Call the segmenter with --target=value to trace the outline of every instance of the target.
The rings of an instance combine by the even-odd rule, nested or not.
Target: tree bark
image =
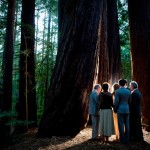
[[[108,30],[108,36],[107,34],[108,40],[107,39],[108,45],[109,61],[109,76],[110,82],[111,84],[116,83],[117,83],[119,79],[121,76],[121,62],[120,45],[119,30],[118,19],[117,4],[117,0],[107,0],[108,6],[108,22],[107,26]]]
[[[108,22],[107,13],[108,13],[107,4],[107,0],[101,0],[100,9],[101,13],[99,14],[101,15],[99,27],[99,34],[100,38],[98,39],[100,39],[99,44],[97,44],[99,47],[100,51],[99,60],[99,64],[98,83],[108,82],[109,80],[109,62],[108,47],[107,43],[108,35],[108,30],[107,26]]]
[[[35,60],[34,51],[35,31],[35,25],[34,21],[35,13],[35,0],[30,0],[30,5],[28,0],[22,0],[22,7],[21,26],[21,39],[20,58],[20,69],[19,88],[19,97],[18,112],[19,114],[18,118],[19,120],[34,121],[34,125],[36,124],[37,120],[37,116],[36,97],[35,78]]]
[[[132,79],[138,82],[140,91],[142,92],[143,96],[143,100],[142,104],[143,104],[142,110],[143,116],[143,123],[149,127],[150,130],[150,91],[149,93],[150,86],[149,82],[150,72],[149,65],[150,67],[150,16],[150,1],[148,0],[143,0],[145,1],[139,0],[128,0],[129,15],[130,35],[131,46],[132,62]]]
[[[8,0],[8,8],[7,15],[6,32],[6,37],[4,46],[3,61],[3,94],[2,106],[1,107],[2,111],[7,111],[11,110],[12,104],[12,78],[13,66],[13,62],[14,44],[14,24],[15,12],[15,8],[16,0]]]
[[[89,93],[91,92],[95,78],[96,66],[98,62],[99,50],[97,45],[97,41],[99,41],[99,34],[98,36],[100,17],[100,0],[84,0],[80,1],[72,0],[64,5],[65,14],[63,14],[63,22],[61,28],[61,36],[59,46],[58,55],[57,53],[56,63],[52,77],[50,86],[47,97],[46,102],[44,113],[42,119],[40,123],[38,134],[42,136],[63,135],[61,136],[67,135],[72,136],[77,134],[81,129],[85,127],[88,117]]]
[[[100,45],[99,50],[100,48],[99,64],[98,83],[108,82],[111,84],[118,82],[119,79],[121,74],[121,61],[120,48],[119,29],[118,20],[117,5],[117,1],[111,0],[101,0],[101,20],[99,25],[100,32],[99,30],[100,38]]]

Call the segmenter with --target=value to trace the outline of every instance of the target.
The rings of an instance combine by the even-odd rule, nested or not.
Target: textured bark
[[[19,115],[18,119],[21,120],[25,120],[34,121],[36,124],[37,118],[37,113],[36,115],[37,110],[36,105],[36,98],[35,79],[35,64],[34,51],[35,31],[34,17],[35,11],[35,0],[29,0],[31,1],[24,0],[22,1],[22,5],[21,28],[21,43],[20,62],[20,69],[19,88],[19,98],[18,111]],[[26,80],[26,76],[27,78],[27,83]],[[27,87],[27,91],[26,89]],[[26,99],[27,97],[27,101]]]
[[[109,75],[110,83],[112,84],[118,81],[121,75],[121,62],[120,45],[119,30],[118,19],[117,4],[117,0],[107,0],[108,4],[108,33],[107,37],[108,37],[107,43],[108,41],[109,64]]]
[[[143,114],[143,123],[147,125],[149,128],[150,130],[150,91],[149,93],[150,86],[149,82],[150,72],[150,67],[149,69],[150,63],[150,16],[150,1],[148,0],[143,0],[145,1],[139,0],[128,0],[129,10],[129,15],[130,35],[131,44],[132,64],[132,72],[133,80],[137,81],[139,85],[139,88],[143,95],[143,110],[142,108]]]
[[[98,62],[99,53],[99,49],[97,47],[97,41],[99,41],[98,30],[99,32],[100,10],[100,0],[85,0],[79,1],[73,0],[68,2],[68,6],[65,2],[65,14],[63,14],[63,22],[61,28],[61,36],[59,46],[58,55],[57,53],[56,63],[52,77],[50,86],[47,97],[46,102],[44,113],[40,124],[38,133],[42,136],[63,135],[67,135],[72,136],[77,134],[81,129],[85,127],[88,117],[88,110],[89,94],[92,89],[93,83],[95,76],[96,66]]]
[[[58,3],[58,32],[59,36],[58,41],[58,47],[61,45],[61,41],[62,41],[63,34],[67,34],[64,32],[64,27],[65,29],[67,24],[68,25],[71,18],[69,17],[73,17],[69,14],[72,10],[72,8],[73,10],[75,6],[73,6],[77,4],[76,3],[80,0],[59,0]],[[63,49],[59,48],[58,49],[58,51],[60,51]]]
[[[12,100],[12,78],[13,66],[13,62],[14,44],[14,24],[15,10],[15,6],[16,0],[8,0],[8,6],[7,19],[6,32],[6,36],[4,48],[3,59],[3,94],[2,105],[1,107],[2,111],[6,111],[11,110]]]
[[[98,45],[100,50],[99,61],[99,69],[98,73],[99,71],[98,78],[98,83],[108,82],[109,80],[109,60],[108,47],[107,43],[108,35],[108,30],[107,26],[108,22],[107,13],[108,13],[107,4],[107,0],[101,0],[100,8],[101,14],[100,12],[101,17],[99,27],[99,34],[100,38],[99,38],[100,40]]]
[[[101,19],[99,27],[100,43],[99,47],[100,51],[99,62],[99,67],[98,82],[101,83],[105,82],[106,81],[112,84],[119,81],[117,80],[120,78],[121,72],[121,63],[120,46],[119,31],[118,20],[117,5],[117,1],[115,0],[101,0]]]

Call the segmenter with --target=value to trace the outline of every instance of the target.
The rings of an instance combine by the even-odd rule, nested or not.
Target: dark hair
[[[117,83],[113,84],[113,92],[114,94],[116,90],[119,89],[119,85],[120,84]]]
[[[105,82],[104,82],[102,86],[102,88],[105,92],[108,91],[109,87],[109,83]]]
[[[128,83],[127,79],[123,79],[125,80],[125,84],[129,84]]]
[[[121,86],[125,86],[126,82],[126,80],[122,79],[119,80],[119,85]]]

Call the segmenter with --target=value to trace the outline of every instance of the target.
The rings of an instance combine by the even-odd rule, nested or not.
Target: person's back
[[[117,113],[118,121],[120,136],[120,142],[123,144],[128,144],[129,142],[129,112],[130,114],[129,109],[130,93],[130,91],[129,90],[125,88],[126,81],[123,79],[122,78],[119,82],[120,87],[117,91],[116,89],[115,96],[114,111]]]
[[[141,109],[142,95],[140,91],[138,90],[138,86],[137,82],[133,81],[130,84],[131,94],[130,109],[130,130],[131,128],[130,133],[130,137],[133,141],[133,139],[138,141],[142,141],[143,139],[143,135],[141,121]]]
[[[93,90],[90,95],[90,102],[89,107],[90,105],[89,110],[89,114],[92,115],[99,115],[98,102],[98,94],[96,90]]]
[[[100,135],[103,136],[103,142],[107,142],[106,143],[110,140],[109,139],[110,136],[115,134],[114,127],[113,112],[112,110],[113,104],[112,94],[109,91],[108,93],[109,87],[109,83],[105,82],[104,82],[102,86],[103,92],[102,94],[101,92],[100,108]]]
[[[115,98],[115,105],[114,103],[116,111],[118,113],[129,113],[129,107],[130,95],[130,91],[124,87],[123,86],[121,87],[117,90],[116,89]]]
[[[102,95],[102,101],[100,107],[100,109],[111,109],[113,106],[112,94],[109,92],[103,92]]]
[[[137,89],[133,91],[131,95],[131,105],[130,103],[132,111],[136,111],[133,113],[138,114],[140,115],[141,113],[141,106],[142,96],[141,92]],[[133,110],[132,108],[133,106]]]
[[[98,84],[97,83],[94,87],[94,89],[91,93],[90,95],[89,110],[89,114],[91,115],[92,125],[92,140],[96,140],[98,139],[99,123],[99,110],[98,106],[99,102],[98,101],[98,97],[101,91],[101,86]]]

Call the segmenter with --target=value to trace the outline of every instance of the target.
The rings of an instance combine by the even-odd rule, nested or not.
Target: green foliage
[[[45,96],[47,92],[47,90],[50,84],[51,74],[52,76],[53,68],[55,63],[55,59],[57,51],[57,47],[58,29],[58,11],[57,0],[47,0],[49,1],[44,0],[40,1],[38,0],[36,3],[36,8],[37,8],[35,21],[36,23],[36,49],[36,87],[37,101],[38,111],[37,113],[38,117],[38,121],[39,121],[43,112],[44,106]],[[42,25],[41,23],[42,20]]]
[[[13,111],[8,111],[6,112],[0,112],[0,125],[3,121],[4,123],[4,125],[9,126],[25,126],[29,125],[34,124],[34,121],[19,120],[17,120],[17,116],[18,116],[17,112]]]
[[[7,111],[9,112],[0,112],[0,119],[6,118],[17,117],[17,113],[12,111]]]
[[[58,0],[38,0],[36,1],[35,24],[35,32],[35,62],[36,66],[35,70],[36,78],[36,88],[38,115],[38,120],[40,120],[44,107],[44,102],[47,89],[45,89],[49,86],[52,73],[55,62],[55,58],[57,53],[58,23],[58,5],[57,7]],[[19,58],[20,54],[21,32],[21,8],[22,8],[21,4],[21,0],[17,0],[16,3],[15,27],[14,46],[14,52],[13,73],[13,87],[12,91],[13,95],[12,107],[12,111],[15,112],[16,104],[18,102],[19,94]],[[0,1],[0,81],[2,84],[2,63],[4,44],[5,36],[7,9],[7,1]],[[7,124],[16,124],[21,125],[26,124],[30,124],[30,122],[21,121],[12,119],[10,118],[15,118],[12,113],[8,112],[4,113],[1,113],[1,118],[2,116],[5,118],[9,118],[10,122]],[[29,33],[33,32],[34,31],[33,27],[28,25],[24,25],[25,29],[29,31]],[[48,32],[48,20],[50,16],[50,28]],[[2,90],[0,86],[0,97],[2,94]],[[49,36],[48,34],[49,31]],[[1,96],[0,99],[1,101]]]
[[[128,12],[127,1],[126,0],[120,1],[122,0],[118,0],[118,18],[120,30],[119,33],[120,31],[120,38],[121,54],[121,63],[122,67],[121,68],[122,74],[122,78],[126,78],[129,82],[131,79],[131,63],[130,52],[130,48],[129,31],[129,27],[128,16]]]
[[[2,66],[2,60],[3,54],[4,42],[5,36],[6,22],[7,8],[7,2],[3,1],[0,1],[0,80],[2,80],[2,68],[1,70]]]
[[[18,126],[19,127],[24,126],[28,126],[36,123],[33,121],[29,121],[23,120],[25,121],[21,120],[9,119],[9,121],[5,124],[8,126]]]

